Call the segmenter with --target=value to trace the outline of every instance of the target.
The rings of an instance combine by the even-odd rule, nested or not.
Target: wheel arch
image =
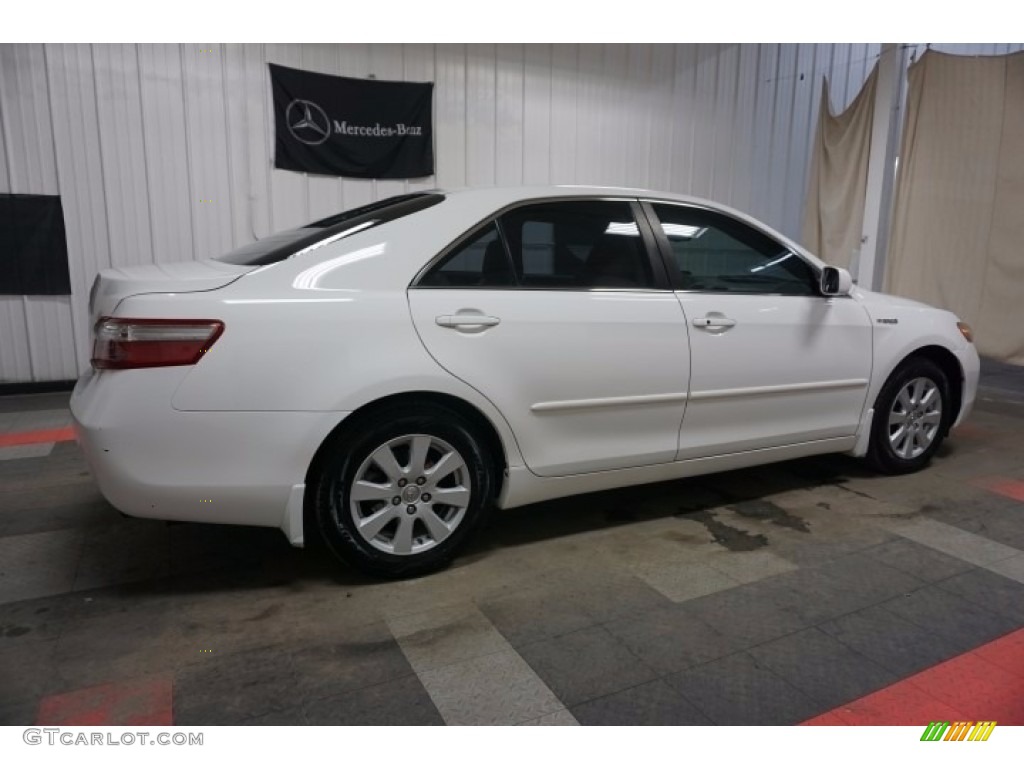
[[[963,404],[964,370],[958,358],[947,348],[936,344],[932,344],[915,349],[904,356],[892,369],[886,378],[886,382],[892,376],[895,371],[912,359],[919,358],[927,359],[939,367],[946,376],[950,387],[950,416],[947,420],[946,430],[956,422]]]
[[[317,448],[307,468],[305,479],[306,489],[303,507],[304,529],[308,534],[316,530],[311,517],[312,508],[311,497],[312,481],[319,469],[329,446],[336,440],[343,439],[346,432],[357,429],[381,411],[399,406],[413,407],[428,404],[440,405],[456,411],[476,427],[493,461],[492,465],[494,484],[492,501],[500,496],[504,485],[507,481],[508,453],[498,430],[489,418],[475,405],[457,396],[440,392],[423,390],[394,393],[369,402],[361,406],[343,419],[330,431]]]

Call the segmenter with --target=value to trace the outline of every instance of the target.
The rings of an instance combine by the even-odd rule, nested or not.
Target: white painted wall
[[[855,95],[879,53],[879,45],[45,45],[0,45],[0,192],[62,194],[73,291],[72,297],[0,297],[0,382],[74,379],[88,364],[87,291],[97,271],[108,266],[211,257],[274,231],[391,194],[423,188],[532,183],[578,183],[639,186],[700,194],[747,210],[791,235],[799,235],[809,150],[823,73],[831,77],[833,107],[843,107]],[[273,129],[267,62],[350,76],[435,82],[436,177],[405,182],[312,177],[272,168]]]

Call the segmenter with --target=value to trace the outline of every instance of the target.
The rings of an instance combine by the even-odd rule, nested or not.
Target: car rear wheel
[[[315,520],[328,546],[335,555],[356,569],[375,576],[404,577],[419,575],[444,567],[480,526],[491,503],[493,481],[490,460],[471,423],[454,410],[430,404],[413,410],[404,408],[376,413],[371,423],[354,424],[337,437],[320,464],[314,487]]]
[[[884,385],[876,400],[868,458],[869,463],[878,470],[890,474],[912,473],[926,466],[941,444],[947,432],[950,409],[949,384],[944,372],[934,363],[924,358],[912,358],[901,365]]]

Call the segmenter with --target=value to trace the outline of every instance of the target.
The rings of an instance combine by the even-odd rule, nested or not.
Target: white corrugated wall
[[[880,45],[192,45],[46,45],[0,45],[0,192],[62,194],[73,292],[71,297],[0,297],[0,382],[71,380],[88,364],[87,293],[96,272],[104,267],[214,256],[266,234],[384,196],[431,187],[565,183],[627,185],[700,194],[746,210],[793,236],[799,233],[809,149],[823,73],[831,80],[833,108],[843,107],[856,94],[879,53]],[[350,76],[435,82],[436,177],[406,182],[332,179],[276,170],[272,165],[273,129],[267,62]],[[977,52],[999,53],[1004,46],[989,46]]]

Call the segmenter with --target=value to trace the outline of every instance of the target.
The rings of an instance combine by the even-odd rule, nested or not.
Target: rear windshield
[[[328,238],[335,240],[426,209],[442,201],[444,196],[437,193],[413,193],[388,198],[340,213],[295,229],[279,232],[220,256],[215,260],[230,264],[259,266],[277,263]]]

